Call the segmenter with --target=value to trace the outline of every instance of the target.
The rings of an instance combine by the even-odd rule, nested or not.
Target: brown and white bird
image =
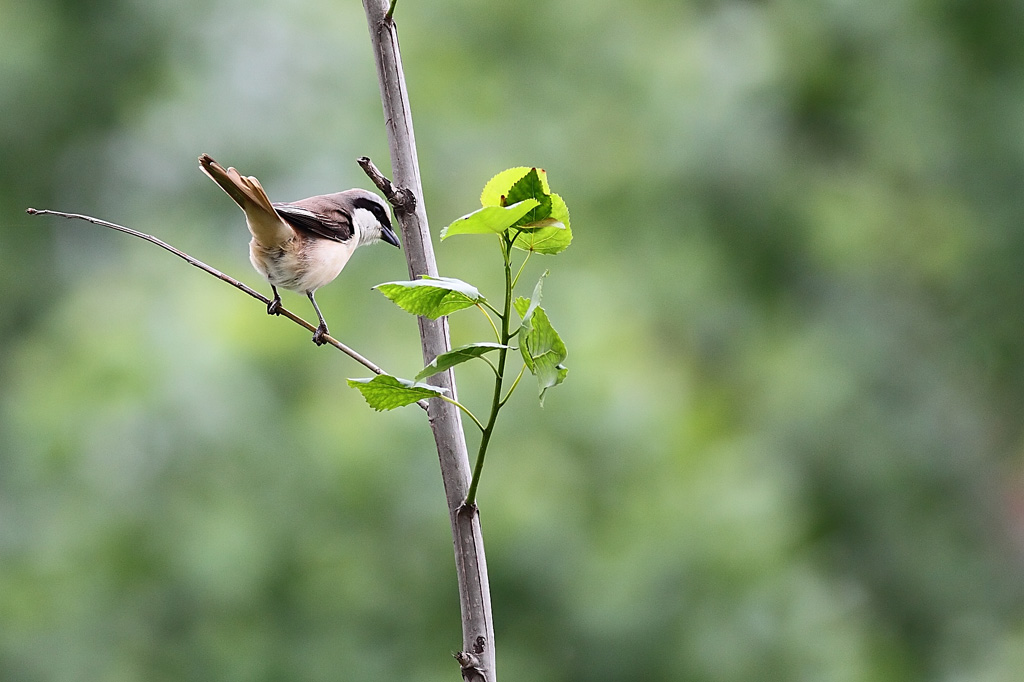
[[[268,314],[277,314],[281,303],[277,287],[306,294],[318,316],[319,324],[313,336],[314,344],[323,345],[328,328],[314,297],[314,292],[337,277],[357,247],[379,241],[401,247],[392,227],[386,204],[377,194],[361,189],[351,189],[338,193],[316,196],[289,203],[272,203],[256,178],[243,176],[233,168],[224,169],[207,154],[199,156],[200,168],[223,189],[244,211],[248,228],[252,236],[249,247],[251,264],[271,285],[275,297],[268,305]]]

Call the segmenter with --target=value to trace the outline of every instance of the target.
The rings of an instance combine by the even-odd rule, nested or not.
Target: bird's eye
[[[385,209],[380,206],[375,204],[373,208],[373,212],[382,226],[390,227],[390,220]]]

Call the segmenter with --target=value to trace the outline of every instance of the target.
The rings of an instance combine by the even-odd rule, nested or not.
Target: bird
[[[319,195],[292,202],[271,202],[258,180],[251,176],[242,176],[233,166],[225,169],[206,153],[199,157],[200,168],[244,211],[247,226],[252,236],[249,246],[250,261],[255,269],[270,283],[274,296],[267,306],[267,314],[278,314],[282,305],[278,287],[306,294],[320,321],[312,339],[317,346],[325,343],[329,330],[314,296],[315,291],[333,281],[340,273],[357,247],[382,241],[400,248],[400,243],[393,229],[384,200],[375,193],[358,188],[331,194]]]

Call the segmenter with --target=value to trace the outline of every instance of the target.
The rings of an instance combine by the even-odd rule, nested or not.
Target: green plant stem
[[[487,423],[483,428],[477,457],[464,505],[469,506],[474,504],[488,445],[495,426],[498,413],[502,406],[502,388],[508,348],[504,347],[499,350],[499,354],[490,414]],[[501,245],[505,275],[505,290],[504,309],[500,315],[502,324],[499,342],[506,347],[511,336],[509,330],[512,299],[513,282],[511,268],[511,259],[512,240],[503,235]]]

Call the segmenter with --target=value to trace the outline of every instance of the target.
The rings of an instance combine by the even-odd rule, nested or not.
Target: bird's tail
[[[199,158],[201,170],[222,188],[245,212],[249,228],[258,241],[267,246],[271,246],[291,237],[291,232],[276,212],[270,200],[258,180],[251,176],[243,176],[233,167],[225,169],[207,154],[203,153]]]
[[[244,177],[233,167],[226,170],[207,154],[203,154],[199,158],[201,169],[225,191],[244,211],[252,207],[257,207],[270,213],[275,213],[273,206],[259,182],[255,177]]]

